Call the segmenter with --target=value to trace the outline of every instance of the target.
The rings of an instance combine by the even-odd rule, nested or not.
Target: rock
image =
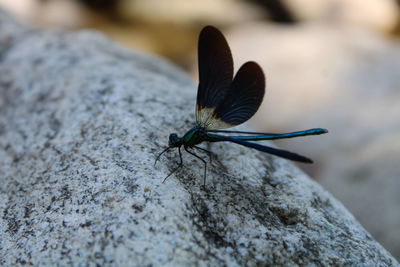
[[[400,82],[400,54],[397,43],[378,34],[358,28],[310,24],[291,27],[280,27],[262,24],[245,26],[232,32],[228,37],[234,55],[246,55],[236,58],[236,67],[246,60],[255,60],[263,66],[267,77],[267,88],[265,100],[255,122],[260,130],[273,131],[291,131],[315,127],[329,128],[329,135],[279,142],[280,146],[309,155],[317,162],[305,170],[311,174],[346,206],[374,237],[396,257],[400,258],[400,214],[398,192],[400,187],[399,170],[400,152],[397,141],[400,135],[400,128],[397,122],[400,115],[400,93],[398,89]]]
[[[342,265],[393,266],[398,264],[394,258],[370,236],[346,209],[326,191],[287,161],[229,144],[216,145],[212,147],[214,159],[208,167],[207,187],[202,187],[202,164],[185,154],[185,167],[162,184],[166,174],[176,166],[176,154],[170,153],[154,168],[154,159],[166,143],[168,134],[172,132],[182,133],[193,124],[196,86],[179,70],[162,60],[130,52],[106,39],[99,34],[87,31],[74,32],[30,31],[18,31],[7,48],[1,47],[0,78],[1,101],[0,110],[0,198],[0,264],[4,266],[23,265],[194,265]],[[4,44],[4,38],[9,38],[9,33],[0,32],[0,44]],[[0,14],[1,23],[10,23],[6,15]]]

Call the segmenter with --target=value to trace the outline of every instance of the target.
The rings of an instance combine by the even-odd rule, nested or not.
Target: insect
[[[247,121],[255,114],[262,102],[265,91],[265,79],[263,71],[257,63],[250,61],[242,65],[233,79],[233,61],[230,49],[226,40],[221,32],[213,26],[206,26],[201,31],[198,42],[198,58],[199,80],[196,109],[196,125],[181,137],[174,133],[170,134],[168,146],[158,155],[154,164],[158,161],[162,154],[173,148],[178,148],[180,160],[179,165],[165,177],[164,181],[183,165],[181,146],[188,153],[201,160],[204,164],[204,186],[206,181],[207,162],[192,151],[196,149],[209,153],[211,152],[196,145],[204,142],[220,142],[227,141],[248,147],[280,157],[305,163],[313,163],[311,159],[295,153],[251,142],[252,141],[270,140],[328,133],[326,129],[318,128],[281,134],[222,130],[239,125]]]

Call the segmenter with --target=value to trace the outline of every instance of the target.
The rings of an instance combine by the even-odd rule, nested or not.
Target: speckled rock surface
[[[7,46],[0,47],[0,244],[0,265],[9,266],[26,264],[39,265],[185,265],[197,263],[211,265],[280,265],[287,266],[306,265],[310,266],[337,265],[393,266],[399,264],[359,224],[333,197],[287,161],[229,144],[219,144],[211,147],[215,159],[209,164],[207,186],[202,188],[202,164],[185,154],[185,167],[162,184],[162,178],[177,165],[176,155],[172,152],[162,159],[157,167],[153,167],[155,157],[166,143],[169,132],[182,133],[193,124],[196,86],[180,71],[161,60],[129,52],[94,32],[7,31],[16,25],[1,13],[0,45],[7,38]]]

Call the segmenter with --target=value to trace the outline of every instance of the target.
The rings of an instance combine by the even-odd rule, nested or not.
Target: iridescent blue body
[[[206,130],[199,126],[194,126],[180,138],[174,133],[170,134],[169,141],[169,147],[178,147],[182,146],[189,147],[193,147],[205,141],[211,142],[230,141],[232,142],[237,141],[258,141],[280,139],[293,138],[302,136],[323,134],[329,132],[325,129],[319,128],[310,129],[306,130],[280,134],[272,133],[247,132],[241,131],[234,131],[212,130]],[[215,134],[216,132],[229,133],[241,133],[246,134],[251,136],[227,136],[223,135]]]
[[[203,142],[203,141],[207,140],[207,136],[205,133],[203,128],[201,127],[196,125],[187,132],[182,138],[183,144],[187,146],[192,147]]]

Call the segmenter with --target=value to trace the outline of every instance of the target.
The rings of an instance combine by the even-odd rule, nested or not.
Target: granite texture
[[[167,143],[168,133],[175,132],[182,134],[193,125],[196,86],[184,73],[163,60],[131,52],[113,43],[97,33],[87,31],[73,32],[41,31],[26,30],[0,12],[0,93],[0,266],[29,265],[41,266],[68,265],[80,266],[175,265],[199,265],[356,266],[393,266],[398,264],[392,256],[371,237],[345,208],[326,191],[287,161],[230,144],[211,145],[214,159],[208,167],[207,186],[202,188],[202,163],[185,153],[185,167],[162,184],[163,177],[177,165],[177,154],[169,153],[153,168],[155,157]]]

